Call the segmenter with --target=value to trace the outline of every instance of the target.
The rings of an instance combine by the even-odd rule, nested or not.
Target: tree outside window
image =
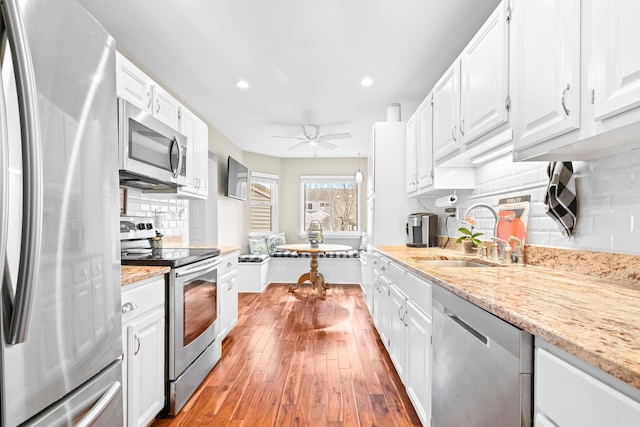
[[[359,185],[350,177],[329,177],[319,178],[302,178],[303,207],[305,206],[304,214],[303,231],[307,230],[309,223],[313,220],[318,220],[322,225],[324,231],[333,232],[359,231],[359,203]]]

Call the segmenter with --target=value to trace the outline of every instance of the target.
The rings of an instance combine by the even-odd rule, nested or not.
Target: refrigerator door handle
[[[96,403],[76,425],[76,427],[88,427],[94,424],[95,422],[118,394],[121,388],[121,381],[115,381],[105,392]]]
[[[36,274],[40,253],[42,218],[42,160],[38,118],[38,103],[33,65],[21,15],[15,0],[4,0],[1,4],[3,24],[12,53],[18,98],[22,144],[23,180],[23,212],[20,263],[11,313],[11,321],[8,327],[7,340],[8,344],[17,344],[26,340],[35,284],[37,279]],[[8,277],[6,270],[3,279],[3,288],[11,286],[4,282],[4,277]],[[4,295],[8,290],[3,289],[3,301],[5,300]]]

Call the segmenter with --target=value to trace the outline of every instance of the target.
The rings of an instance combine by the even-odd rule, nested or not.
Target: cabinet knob
[[[227,265],[227,267],[231,267],[233,264],[230,262],[228,262]]]
[[[380,268],[383,272],[384,270],[385,272],[386,268],[385,266],[381,266]]]

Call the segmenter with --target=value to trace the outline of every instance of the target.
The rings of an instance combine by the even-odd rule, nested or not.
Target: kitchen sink
[[[433,267],[446,268],[474,267],[494,267],[498,265],[487,264],[479,262],[473,260],[459,259],[416,259],[417,262]]]

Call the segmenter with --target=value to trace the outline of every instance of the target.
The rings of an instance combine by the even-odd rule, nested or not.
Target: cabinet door
[[[378,291],[379,303],[377,307],[380,310],[377,310],[376,315],[378,322],[377,328],[381,339],[386,349],[389,351],[390,345],[389,335],[390,331],[390,312],[391,308],[389,292],[390,292],[388,282],[380,275],[378,282]]]
[[[198,144],[196,141],[196,125],[197,117],[190,111],[182,106],[180,108],[180,115],[179,130],[187,139],[187,147],[186,160],[187,164],[186,175],[186,186],[181,189],[181,190],[189,192],[197,192],[196,183],[195,179],[198,159]]]
[[[157,118],[175,130],[179,130],[180,106],[179,102],[165,90],[156,84],[153,87],[153,109],[152,114]]]
[[[134,320],[127,330],[128,388],[127,392],[128,404],[128,426],[147,426],[164,406],[164,311],[162,307],[158,307]]]
[[[201,120],[197,119],[195,125],[195,130],[194,134],[196,145],[196,167],[194,173],[194,175],[196,182],[197,193],[203,196],[208,196],[208,127],[206,123]]]
[[[424,425],[429,425],[431,416],[431,320],[419,309],[418,309],[410,300],[406,308],[407,312],[403,320],[406,324],[407,332],[406,336],[407,344],[406,366],[405,370],[407,374],[405,382],[408,393],[421,420]]]
[[[227,281],[228,283],[228,291],[229,295],[228,299],[229,305],[228,309],[229,311],[228,322],[229,328],[229,332],[234,328],[238,321],[238,298],[237,275],[237,270],[234,270],[230,275]]]
[[[594,117],[597,121],[640,106],[640,55],[638,51],[638,42],[640,38],[640,3],[636,0],[621,0],[599,1],[592,1],[592,58],[591,65],[594,75]]]
[[[406,124],[406,189],[407,193],[411,193],[417,190],[417,161],[416,156],[417,144],[416,114],[413,114]]]
[[[461,78],[460,99],[461,110],[460,117],[460,135],[462,144],[468,144],[480,136],[508,121],[508,112],[506,108],[506,100],[508,93],[508,37],[507,26],[504,10],[505,6],[502,2],[488,19],[472,40],[463,51],[460,58],[460,74]]]
[[[515,80],[513,97],[515,114],[514,127],[516,148],[523,148],[558,136],[580,127],[580,0],[542,0],[534,1],[516,0],[513,19],[514,43]]]
[[[434,88],[433,97],[433,128],[434,138],[433,142],[434,150],[434,157],[435,161],[441,160],[448,155],[453,153],[459,149],[458,141],[459,135],[458,123],[460,102],[459,81],[459,71],[460,63],[457,59],[440,79]]]
[[[406,298],[395,285],[390,285],[390,292],[389,300],[390,308],[390,330],[389,337],[390,341],[389,352],[391,359],[395,366],[400,378],[404,379],[405,375],[405,364],[406,342],[404,318],[406,311]]]
[[[140,69],[119,53],[116,53],[117,96],[126,100],[147,113],[151,113],[152,101],[152,90],[150,81],[146,75]]]
[[[431,93],[417,109],[417,140],[416,147],[417,169],[418,191],[433,185],[433,105],[431,101]]]

